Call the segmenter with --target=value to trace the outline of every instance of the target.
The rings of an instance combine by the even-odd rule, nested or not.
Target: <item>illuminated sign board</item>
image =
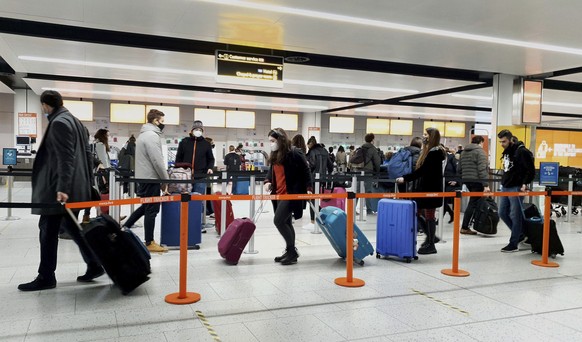
[[[256,86],[283,87],[283,57],[264,55],[218,50],[216,52],[216,67],[217,73],[216,82],[238,84]]]

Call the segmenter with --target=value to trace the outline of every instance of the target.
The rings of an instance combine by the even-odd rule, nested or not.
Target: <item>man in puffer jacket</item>
[[[467,187],[470,192],[477,192],[490,191],[487,180],[488,178],[488,164],[487,157],[483,149],[484,139],[482,136],[474,136],[469,145],[465,146],[463,152],[460,156],[460,162],[458,171],[461,175],[463,182]],[[464,214],[461,229],[461,234],[467,234],[474,235],[478,233],[471,230],[469,226],[477,204],[479,197],[470,197],[469,202]]]

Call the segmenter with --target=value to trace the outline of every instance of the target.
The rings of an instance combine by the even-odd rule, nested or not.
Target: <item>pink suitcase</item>
[[[242,218],[240,219],[236,219],[229,225],[227,230],[223,234],[218,243],[218,250],[221,256],[225,259],[228,264],[235,265],[237,264],[245,247],[254,233],[256,226],[252,220],[248,218]]]
[[[345,199],[325,199],[320,201],[320,207],[323,208],[331,206],[338,208],[339,208],[345,211]],[[346,193],[346,192],[345,188],[339,187],[334,187],[333,190],[328,189],[324,189],[323,192],[324,194],[331,193]]]

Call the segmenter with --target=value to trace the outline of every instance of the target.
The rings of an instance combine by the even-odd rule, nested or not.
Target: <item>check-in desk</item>
[[[27,172],[27,170],[32,170],[35,156],[33,153],[32,155],[26,156],[18,155],[17,158],[17,164],[15,168],[24,172]],[[16,176],[18,177],[14,177],[14,181],[20,181],[29,182],[31,181],[31,177],[21,176]]]

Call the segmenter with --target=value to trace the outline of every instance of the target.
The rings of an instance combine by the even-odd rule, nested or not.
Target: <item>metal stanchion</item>
[[[454,200],[454,213],[453,234],[452,269],[444,269],[440,272],[445,275],[459,277],[465,277],[470,275],[470,273],[464,270],[458,268],[459,251],[460,229],[460,215],[462,192],[457,190]]]
[[[359,200],[359,209],[360,213],[358,221],[367,221],[365,220],[365,216],[364,209],[365,199],[361,198]],[[357,192],[358,193],[365,193],[365,183],[362,179],[359,183],[359,188]],[[361,174],[362,178],[365,174],[365,171],[361,171]]]
[[[7,178],[7,195],[8,197],[7,202],[10,203],[12,202],[13,179],[13,175],[8,175]],[[12,208],[7,208],[7,216],[1,220],[5,221],[11,221],[18,220],[21,218],[14,216],[12,216]],[[12,173],[12,166],[8,166],[8,173]]]
[[[352,185],[353,191],[354,193],[358,193],[358,189],[357,176],[354,174],[352,177]],[[355,223],[357,215],[356,212],[356,207],[355,202],[352,209],[353,211],[353,220]],[[347,211],[347,206],[346,209]]]
[[[315,176],[315,181],[314,186],[315,184],[314,193],[316,194],[320,194],[320,173],[316,173]],[[312,232],[310,233],[315,234],[321,234],[319,227],[320,226],[316,223]],[[314,204],[314,212],[315,210],[319,211],[320,203],[320,199],[315,199]],[[315,213],[315,217],[317,217],[317,213]]]
[[[250,187],[250,195],[254,196],[256,194],[255,183],[256,179],[254,174],[251,174],[249,183]],[[244,252],[247,254],[256,254],[259,252],[258,251],[254,249],[254,233],[249,241],[249,246],[247,251]],[[250,203],[249,214],[249,218],[254,218],[256,217],[255,212],[255,200],[252,200],[248,203]]]
[[[129,185],[129,196],[130,198],[134,198],[135,196],[135,184],[134,182],[130,182]],[[130,216],[135,210],[135,204],[132,203],[130,206]]]
[[[219,230],[220,232],[219,236],[220,235],[226,231],[226,224],[227,204],[226,200],[221,200],[221,211],[220,215],[221,225]],[[223,179],[221,185],[221,192],[224,196],[225,195],[227,191],[227,184],[228,180],[227,176],[227,172],[222,172],[222,177]],[[216,216],[216,211],[215,214]]]
[[[566,222],[572,222],[572,194],[571,194],[569,195],[568,196],[568,213],[566,217]],[[573,191],[574,189],[574,182],[572,179],[572,175],[568,175],[568,191]]]
[[[116,200],[118,199],[117,194],[117,189],[115,177],[115,171],[112,167],[109,171],[109,200]],[[118,222],[119,220],[119,206],[111,206],[109,211],[110,215],[114,220]]]
[[[438,227],[438,232],[437,237],[438,235],[440,239],[439,243],[444,243],[446,242],[444,238],[444,223],[445,211],[444,209],[446,198],[443,198],[443,204],[444,205],[439,208],[438,222],[439,222]],[[443,176],[443,190],[444,192],[446,182]]]

